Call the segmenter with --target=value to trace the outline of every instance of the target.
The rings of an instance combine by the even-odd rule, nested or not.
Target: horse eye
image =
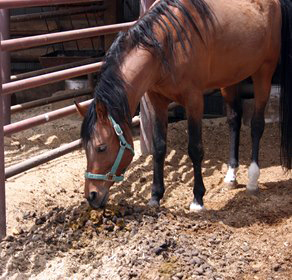
[[[107,147],[106,144],[105,144],[98,146],[96,149],[96,150],[98,153],[106,151]]]

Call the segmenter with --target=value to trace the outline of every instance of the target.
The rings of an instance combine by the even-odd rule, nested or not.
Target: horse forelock
[[[90,141],[93,130],[96,123],[97,117],[95,107],[95,102],[93,101],[90,105],[89,107],[82,123],[81,130],[81,136],[83,144],[86,145]]]
[[[94,96],[94,100],[89,107],[86,115],[83,121],[81,129],[81,138],[85,144],[90,140],[95,126],[98,119],[96,111],[96,104],[99,103],[103,104],[106,109],[107,114],[113,117],[116,122],[120,124],[126,123],[131,127],[131,117],[129,108],[128,101],[124,87],[124,82],[121,77],[117,69],[109,65],[105,65],[105,68],[102,73],[101,78],[95,90]]]

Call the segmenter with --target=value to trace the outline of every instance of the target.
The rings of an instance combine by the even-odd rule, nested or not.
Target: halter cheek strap
[[[110,116],[108,116],[109,119],[113,127],[115,132],[119,139],[120,143],[120,148],[118,154],[114,163],[111,169],[111,171],[104,175],[102,174],[96,174],[88,172],[85,172],[85,179],[98,180],[111,181],[116,182],[120,182],[124,180],[124,173],[126,170],[123,171],[122,175],[118,176],[115,174],[119,166],[125,151],[125,149],[129,149],[132,153],[134,156],[134,150],[130,144],[128,143],[123,135],[123,132],[119,124]]]

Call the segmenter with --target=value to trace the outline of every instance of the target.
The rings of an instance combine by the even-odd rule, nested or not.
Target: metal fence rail
[[[80,147],[81,147],[81,140],[79,139],[68,144],[62,145],[62,146],[47,152],[31,158],[23,162],[14,165],[5,169],[5,178],[7,179],[22,172],[26,171],[32,168],[47,162],[51,160],[59,157],[75,150]]]
[[[103,11],[106,9],[106,5],[100,6],[99,5],[95,6],[90,5],[90,6],[84,8],[80,8],[80,7],[68,9],[68,8],[60,10],[54,11],[45,12],[28,14],[23,15],[11,16],[10,19],[11,22],[21,22],[34,20],[41,19],[58,17],[68,15],[75,15],[85,13],[91,13],[99,11]]]
[[[98,59],[94,58],[89,58],[80,61],[68,63],[56,66],[46,68],[38,70],[32,71],[11,76],[11,81],[15,81],[33,77],[49,73],[67,69],[84,65],[97,62],[96,60]]]
[[[46,98],[38,99],[33,101],[15,105],[11,107],[11,113],[14,113],[26,110],[27,109],[33,108],[49,104],[73,98],[86,95],[92,95],[93,89],[94,88],[86,88],[86,89],[66,90],[65,90],[63,94]]]
[[[2,76],[0,71],[0,241],[2,237],[6,235],[6,211],[5,190],[5,172],[4,167],[5,169],[4,152],[4,133],[3,129],[4,125],[4,118],[2,117],[4,114],[4,109],[3,111],[4,105],[2,91]],[[0,70],[1,68],[2,61],[1,56],[1,52],[0,54]]]
[[[71,1],[65,0],[1,0],[0,3],[0,9],[4,9],[23,8],[27,7],[44,6],[48,6],[64,4],[82,3],[97,2],[101,2],[104,0],[69,0]]]
[[[40,115],[24,120],[4,126],[4,135],[6,136],[37,126],[63,117],[76,113],[76,110],[75,105],[71,105],[66,107]],[[83,102],[85,105],[89,105],[92,101],[93,100],[90,100]]]
[[[80,76],[92,73],[97,72],[101,69],[102,61],[97,63],[90,64],[83,66],[75,67],[70,69],[59,71],[38,76],[17,81],[3,84],[2,87],[2,94],[4,95],[13,93],[22,90],[33,88],[44,85],[53,83],[67,79]]]
[[[87,28],[68,31],[53,33],[42,35],[32,36],[7,40],[2,41],[0,47],[2,51],[13,51],[35,47],[45,45],[63,42],[81,39],[111,34],[126,30],[136,22],[130,22],[128,23],[124,23]]]

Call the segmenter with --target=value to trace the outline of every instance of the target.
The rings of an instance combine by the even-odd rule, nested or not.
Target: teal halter
[[[131,145],[127,143],[127,142],[124,136],[123,137],[123,132],[119,124],[110,116],[108,116],[109,120],[110,120],[115,132],[118,137],[120,141],[120,148],[118,154],[110,172],[104,175],[100,174],[94,174],[89,172],[85,172],[85,177],[86,179],[97,180],[111,181],[116,182],[120,182],[124,180],[124,174],[118,176],[115,174],[118,168],[124,154],[126,148],[130,150],[134,156],[134,151]]]

